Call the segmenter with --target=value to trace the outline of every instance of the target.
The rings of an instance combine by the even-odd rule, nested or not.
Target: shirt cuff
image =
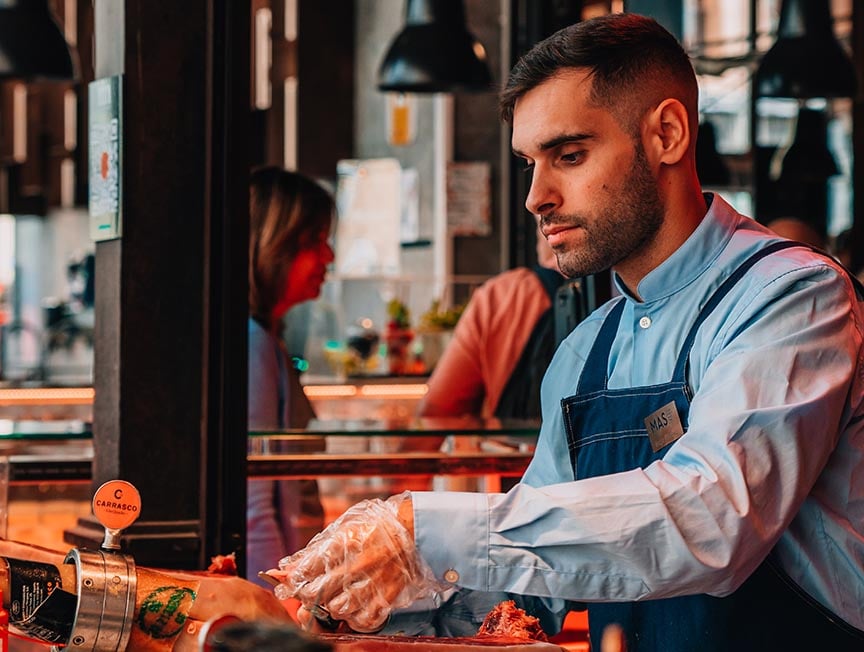
[[[436,578],[448,585],[487,591],[489,526],[489,513],[488,496],[483,493],[453,492],[412,492],[415,524],[415,542],[422,557],[430,566]]]

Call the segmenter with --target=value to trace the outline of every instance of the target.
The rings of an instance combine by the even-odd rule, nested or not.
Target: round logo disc
[[[121,480],[113,480],[105,483],[98,488],[93,499],[93,512],[99,522],[106,528],[110,530],[120,530],[128,527],[137,520],[140,514],[141,500],[138,490],[131,483]]]

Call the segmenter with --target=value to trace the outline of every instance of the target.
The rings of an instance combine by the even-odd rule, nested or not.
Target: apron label
[[[652,448],[655,453],[664,447],[680,438],[685,433],[674,401],[673,400],[645,418],[644,422]]]

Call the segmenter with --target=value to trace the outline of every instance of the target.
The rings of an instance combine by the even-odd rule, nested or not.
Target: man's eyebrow
[[[562,134],[541,143],[538,149],[541,151],[547,151],[563,144],[579,142],[593,138],[595,134],[587,133],[577,133],[575,134]],[[512,152],[515,156],[520,157],[527,158],[527,155],[515,148],[512,148]]]

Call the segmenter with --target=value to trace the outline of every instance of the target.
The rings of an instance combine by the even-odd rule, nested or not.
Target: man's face
[[[532,89],[517,101],[514,112],[512,145],[515,153],[526,161],[533,174],[526,205],[529,211],[538,216],[540,227],[557,256],[562,272],[571,278],[596,273],[628,260],[650,242],[661,226],[664,215],[655,177],[651,170],[641,143],[624,130],[612,114],[590,102],[591,79],[582,71],[574,69],[561,74]]]

